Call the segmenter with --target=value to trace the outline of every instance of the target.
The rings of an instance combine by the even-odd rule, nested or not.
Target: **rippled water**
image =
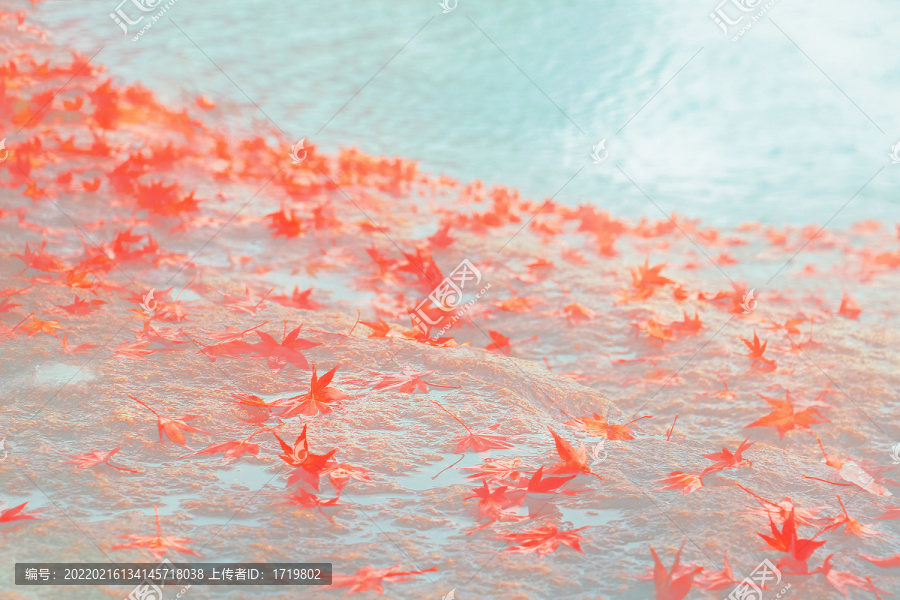
[[[715,2],[473,2],[461,0],[454,11],[443,15],[437,1],[369,2],[179,2],[136,43],[125,38],[107,15],[116,5],[110,2],[43,2],[38,7],[49,28],[73,47],[109,66],[117,78],[141,81],[171,100],[204,94],[221,105],[238,104],[242,109],[222,120],[237,131],[269,118],[284,132],[285,146],[305,136],[327,151],[354,144],[367,152],[419,159],[425,170],[516,186],[526,195],[571,205],[591,201],[624,216],[678,212],[718,226],[748,221],[824,224],[852,198],[834,223],[844,225],[865,217],[900,219],[896,190],[900,172],[887,155],[900,138],[900,69],[895,52],[900,4],[867,0],[850,4],[829,0],[814,5],[780,1],[736,43],[725,37],[709,17]],[[604,138],[611,159],[594,165],[589,151]]]

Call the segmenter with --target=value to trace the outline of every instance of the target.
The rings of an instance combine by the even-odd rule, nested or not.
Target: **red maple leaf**
[[[837,497],[842,509],[843,514],[835,517],[832,524],[827,528],[836,528],[844,525],[845,533],[849,535],[855,535],[859,537],[872,537],[884,534],[867,525],[860,523],[857,519],[850,517],[845,507],[839,494],[838,493]]]
[[[275,428],[261,428],[243,440],[237,441],[229,441],[211,445],[204,449],[179,457],[179,459],[183,459],[195,456],[223,453],[223,464],[227,464],[242,457],[246,453],[258,458],[259,450],[259,445],[252,443],[248,441],[260,433],[270,431]],[[275,427],[280,427],[280,424]]]
[[[459,454],[464,452],[470,448],[477,453],[483,452],[493,449],[509,449],[515,447],[505,441],[511,438],[506,436],[490,435],[499,427],[499,423],[474,433],[468,426],[452,413],[436,401],[431,400],[436,404],[464,427],[470,435],[455,438],[451,441],[457,442],[457,447],[454,453]]]
[[[664,478],[657,481],[668,484],[657,489],[662,490],[679,489],[686,495],[703,487],[702,474],[687,473],[679,471],[674,471]]]
[[[97,311],[97,307],[106,303],[105,301],[97,299],[88,301],[82,299],[76,294],[73,303],[68,305],[56,305],[60,308],[72,315],[78,316],[91,314]]]
[[[900,567],[900,554],[896,554],[892,556],[884,558],[879,558],[869,555],[859,554],[860,557],[882,568],[896,568]]]
[[[561,544],[565,545],[579,552],[584,553],[580,546],[581,536],[575,532],[588,528],[589,526],[568,530],[559,530],[556,524],[552,522],[548,522],[543,525],[527,531],[501,534],[498,538],[510,542],[515,542],[516,545],[506,548],[506,551],[518,553],[536,552],[539,558],[555,552]]]
[[[473,489],[474,495],[463,499],[479,498],[477,521],[487,518],[488,522],[467,533],[469,535],[497,521],[517,521],[525,518],[508,512],[507,509],[521,504],[524,497],[520,494],[512,494],[508,492],[508,486],[499,486],[491,490],[486,479],[484,479],[481,487]]]
[[[158,428],[161,442],[163,439],[163,432],[172,442],[186,447],[186,438],[183,431],[205,433],[209,432],[196,428],[184,422],[201,417],[198,415],[173,416],[167,417],[162,416],[149,406],[128,393],[128,396],[152,412],[158,418]]]
[[[307,483],[318,491],[319,477],[326,469],[329,462],[337,451],[337,449],[333,449],[324,455],[320,455],[309,452],[307,433],[307,425],[304,425],[302,432],[297,438],[293,446],[287,444],[276,434],[272,433],[280,443],[283,453],[280,458],[295,469],[289,474],[288,485],[292,485],[297,482]]]
[[[752,462],[742,457],[742,452],[754,444],[748,441],[749,437],[742,442],[734,453],[723,447],[721,452],[702,455],[706,458],[716,463],[706,468],[700,473],[700,477],[704,476],[710,473],[727,469],[738,468],[746,463],[748,468],[752,468]]]
[[[269,228],[274,230],[273,239],[282,236],[289,238],[296,237],[304,233],[302,218],[297,217],[294,209],[288,209],[288,213],[282,205],[281,210],[268,214],[264,216],[270,220]]]
[[[742,337],[740,338],[750,350],[747,356],[753,359],[750,367],[753,367],[760,363],[759,369],[768,371],[776,369],[776,365],[775,361],[764,357],[764,354],[768,341],[761,343],[754,329],[754,334],[752,342]]]
[[[437,567],[419,571],[398,571],[400,564],[384,569],[376,569],[370,565],[360,569],[353,575],[334,574],[332,578],[332,587],[346,587],[350,588],[346,594],[369,591],[374,591],[380,594],[384,592],[383,581],[399,582],[411,580],[416,575],[437,571]]]
[[[649,266],[649,259],[646,259],[644,265],[631,269],[634,287],[639,289],[646,288],[651,288],[655,286],[662,286],[675,283],[674,281],[660,275],[660,271],[666,266],[666,262],[652,267]]]
[[[866,591],[870,591],[880,600],[881,598],[880,594],[887,594],[887,592],[876,587],[869,577],[864,578],[849,572],[834,570],[830,562],[835,554],[830,554],[825,560],[822,567],[813,572],[824,574],[827,582],[838,591],[846,598],[850,598],[847,588],[849,586],[856,587]]]
[[[155,505],[154,509],[156,516],[157,532],[155,536],[143,536],[131,534],[118,536],[121,538],[130,539],[132,542],[111,547],[113,550],[120,549],[135,549],[146,548],[153,556],[156,561],[160,561],[170,549],[176,550],[178,553],[187,554],[200,557],[197,553],[191,549],[186,547],[186,545],[195,543],[192,540],[175,536],[162,536],[160,520],[157,507]]]
[[[651,415],[647,415],[635,418],[626,423],[620,424],[612,424],[607,422],[606,418],[594,412],[592,417],[573,417],[567,413],[563,413],[575,420],[564,423],[592,435],[602,437],[611,440],[634,440],[633,432],[629,428],[630,425],[639,420],[652,417]]]
[[[684,600],[694,583],[694,577],[702,571],[703,567],[693,567],[679,564],[684,542],[676,553],[672,567],[669,571],[661,562],[653,547],[650,548],[654,563],[653,578],[656,590],[656,600]]]
[[[582,444],[577,451],[573,446],[560,437],[554,430],[548,426],[556,445],[557,452],[562,460],[549,468],[546,473],[553,474],[583,473],[592,475],[602,480],[603,478],[592,471],[590,467],[587,463],[587,452]]]
[[[22,326],[22,329],[28,333],[28,337],[31,337],[39,333],[43,333],[58,338],[57,330],[66,328],[60,324],[59,321],[43,320],[37,317],[32,317],[32,321]]]
[[[324,414],[332,412],[332,408],[341,407],[341,400],[351,397],[350,396],[329,386],[338,367],[337,365],[318,379],[315,363],[313,366],[309,393],[296,396],[283,400],[272,401],[272,406],[285,406],[284,410],[279,416],[285,419],[298,415],[313,416],[320,412]]]
[[[467,479],[483,479],[489,482],[497,482],[508,479],[512,481],[517,481],[522,474],[517,468],[522,465],[522,460],[518,458],[508,459],[496,459],[487,457],[483,459],[483,465],[472,467],[462,467],[461,470],[471,470],[476,472],[467,476]]]
[[[283,306],[300,309],[311,310],[315,310],[323,308],[323,306],[309,297],[315,288],[311,287],[303,292],[299,292],[299,287],[296,285],[290,298],[284,294],[271,296],[271,300]]]
[[[788,554],[778,564],[779,568],[785,567],[789,571],[800,574],[808,574],[807,561],[818,548],[824,545],[826,541],[814,541],[818,535],[827,529],[823,529],[812,538],[806,539],[797,538],[796,522],[793,510],[785,520],[780,531],[770,518],[771,535],[758,534],[772,549]]]
[[[372,379],[358,379],[348,380],[344,383],[362,386],[373,385],[372,390],[391,390],[396,389],[402,393],[410,393],[418,390],[424,392],[429,391],[427,386],[458,389],[458,386],[447,386],[424,381],[424,377],[434,374],[435,370],[418,372],[410,366],[405,366],[399,375],[384,373],[366,368],[362,369],[380,377]]]
[[[98,450],[92,449],[91,452],[78,455],[66,454],[66,456],[70,456],[73,460],[66,461],[60,464],[76,464],[75,469],[84,469],[93,467],[104,463],[115,469],[133,473],[139,473],[139,471],[125,468],[114,465],[109,462],[110,458],[120,450],[121,445],[110,451],[104,452]]]
[[[267,359],[269,367],[273,372],[280,372],[287,364],[291,364],[298,368],[305,370],[309,369],[309,365],[302,351],[321,345],[320,343],[311,342],[299,337],[302,325],[283,335],[283,339],[280,343],[267,333],[259,331],[255,332],[262,342],[251,345],[254,354]]]
[[[775,427],[779,433],[780,439],[784,439],[784,435],[789,431],[796,429],[811,431],[810,425],[830,422],[818,412],[817,408],[813,407],[807,408],[799,412],[795,412],[789,390],[785,390],[785,400],[767,397],[758,392],[760,397],[767,401],[775,411],[761,418],[745,427]]]
[[[295,488],[283,503],[298,506],[303,509],[315,508],[330,521],[335,522],[332,518],[322,510],[322,507],[335,507],[340,497],[335,497],[328,500],[322,500],[316,495],[299,488]]]
[[[358,466],[347,463],[328,463],[323,470],[321,474],[327,474],[330,481],[339,494],[351,478],[358,481],[371,481],[368,475],[373,473],[371,470]]]
[[[26,502],[17,506],[4,510],[0,511],[0,523],[6,523],[21,520],[37,519],[33,512],[32,514],[22,512],[28,502]]]
[[[720,571],[708,573],[702,573],[696,576],[694,580],[695,585],[699,588],[713,590],[725,589],[730,587],[739,582],[735,578],[727,557],[727,550],[723,558],[725,567]]]

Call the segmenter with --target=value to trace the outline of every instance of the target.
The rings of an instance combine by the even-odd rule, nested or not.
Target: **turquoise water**
[[[204,94],[226,110],[213,114],[232,130],[251,131],[270,120],[282,131],[285,149],[303,136],[327,151],[354,145],[369,153],[419,159],[423,170],[517,187],[525,196],[573,205],[590,201],[617,215],[657,217],[674,211],[719,227],[756,219],[769,223],[824,224],[839,211],[834,227],[865,218],[900,221],[900,165],[892,165],[888,152],[900,139],[900,69],[895,48],[900,4],[867,0],[850,4],[829,0],[814,5],[781,0],[735,43],[708,18],[715,2],[460,2],[446,15],[436,1],[304,3],[223,1],[212,4],[180,0],[139,41],[131,42],[108,16],[116,2],[41,2],[38,17],[72,48],[105,64],[123,81],[141,81],[164,98],[179,101]],[[590,147],[605,138],[610,160],[593,165]]]

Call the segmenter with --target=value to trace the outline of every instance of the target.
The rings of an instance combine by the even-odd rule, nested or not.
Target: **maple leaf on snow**
[[[66,456],[70,456],[73,460],[66,461],[60,464],[76,464],[75,469],[84,469],[93,467],[104,463],[115,469],[133,473],[139,473],[139,471],[117,466],[109,462],[112,456],[116,454],[121,448],[121,445],[112,450],[105,452],[93,449],[89,453],[85,453],[78,455],[67,454]]]
[[[506,551],[520,553],[536,552],[539,558],[555,552],[561,544],[565,545],[581,553],[584,553],[580,546],[581,536],[575,532],[588,528],[589,526],[568,530],[559,530],[557,525],[552,522],[548,522],[543,525],[527,531],[502,534],[498,537],[511,543],[515,541],[516,545],[506,548]]]
[[[768,397],[758,393],[760,397],[767,401],[775,411],[761,418],[745,427],[775,427],[779,433],[780,439],[784,439],[786,433],[795,429],[804,429],[811,432],[810,425],[830,422],[818,412],[817,408],[813,407],[807,408],[799,412],[795,412],[789,390],[785,390],[785,400]]]
[[[196,543],[190,539],[174,536],[163,536],[158,511],[158,507],[153,507],[156,515],[157,532],[155,536],[144,536],[132,534],[118,536],[124,539],[131,539],[129,543],[113,546],[112,550],[123,549],[137,549],[146,548],[153,556],[156,561],[160,561],[170,549],[172,549],[183,554],[188,554],[199,557],[195,551],[187,547],[187,544],[191,544]]]
[[[413,579],[415,575],[437,571],[437,567],[419,571],[398,571],[400,564],[380,570],[369,565],[360,569],[353,575],[344,575],[335,573],[332,578],[332,587],[349,587],[347,594],[369,591],[374,591],[380,594],[384,592],[383,584],[385,580],[392,582],[401,582]]]

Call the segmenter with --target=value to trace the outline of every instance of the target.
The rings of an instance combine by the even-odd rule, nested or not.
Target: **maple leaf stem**
[[[848,484],[833,482],[818,478],[810,476],[802,475],[802,478],[807,479],[811,479],[834,485],[845,487],[853,487],[854,484],[846,483]]]
[[[472,434],[472,430],[463,422],[456,416],[444,407],[436,400],[431,401],[436,404],[443,410],[458,422],[466,429],[468,433]]]
[[[848,512],[847,512],[845,507],[839,494],[836,494],[836,495],[844,513],[847,518],[850,519]]]
[[[438,384],[433,384],[424,380],[420,380],[424,383],[425,383],[430,386],[435,387],[445,388],[452,389],[461,389],[461,386],[450,386]]]
[[[752,492],[737,482],[736,481],[733,483],[752,496],[761,501],[765,503],[769,504],[773,506],[780,506],[778,504],[768,500]]]
[[[361,316],[361,312],[359,308],[358,309],[358,316],[356,321],[350,331],[347,335],[347,337],[350,337],[358,324],[360,322]]]
[[[459,463],[465,456],[465,454],[462,454],[457,461],[447,467],[441,471],[436,475],[432,477],[432,480],[436,479],[439,476],[444,472]]]
[[[244,335],[261,327],[265,325],[270,321],[266,319],[266,321],[260,324],[250,328],[246,330],[243,330],[242,333]]]
[[[674,430],[679,415],[677,412],[673,421],[672,425],[666,434],[666,441],[670,441],[670,437]]]
[[[173,304],[177,303],[180,297],[181,293],[182,293],[192,285],[196,278],[196,274],[192,279],[176,296],[173,302]]]
[[[11,332],[13,332],[20,326],[28,319],[34,315],[34,311],[30,313],[18,323],[11,329]]]
[[[129,393],[128,396],[149,410],[155,415],[160,419],[160,415],[156,411],[146,404]]]

